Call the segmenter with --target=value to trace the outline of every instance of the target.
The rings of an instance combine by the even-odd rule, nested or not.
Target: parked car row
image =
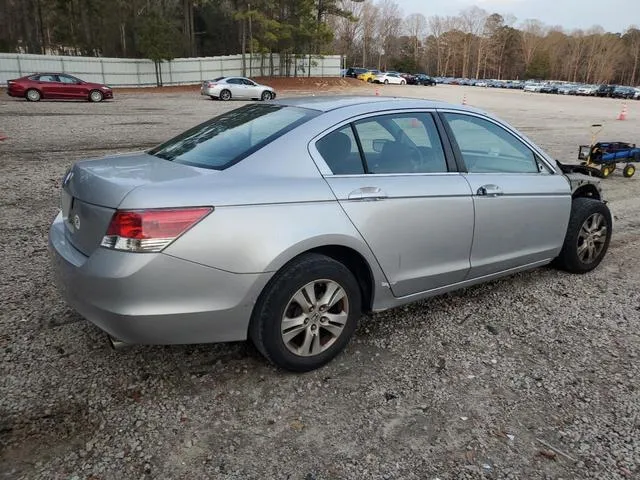
[[[617,85],[606,85],[588,84],[548,81],[535,81],[483,79],[477,79],[446,77],[432,77],[436,83],[454,85],[461,85],[494,88],[520,89],[526,92],[588,96],[590,96],[640,100],[640,86],[636,87]]]
[[[360,67],[352,67],[341,71],[341,76],[344,77],[356,78],[369,83],[406,85],[416,85],[433,86],[437,84],[435,79],[423,73],[412,74],[395,71],[381,71],[377,69],[371,69]]]
[[[640,99],[640,87],[636,87],[612,85],[596,85],[556,82],[527,82],[523,91],[539,93],[546,93],[568,95],[601,97],[625,99]]]

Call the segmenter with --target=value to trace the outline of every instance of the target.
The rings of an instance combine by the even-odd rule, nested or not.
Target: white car
[[[488,87],[488,81],[484,80],[480,80],[475,83],[475,86],[480,87]]]
[[[388,73],[382,73],[374,77],[373,81],[374,83],[391,84],[406,85],[406,80],[397,73],[392,73],[386,72]]]
[[[638,88],[635,88],[635,92],[633,98],[637,100],[640,100],[640,87],[636,87]]]
[[[277,96],[275,90],[271,87],[259,84],[252,80],[244,77],[219,77],[213,80],[203,81],[201,87],[201,95],[209,96],[212,99],[219,99],[225,101],[233,99],[257,99],[265,101],[273,99]]]
[[[544,85],[540,83],[526,83],[524,87],[523,91],[528,92],[534,92],[539,93],[542,89]]]
[[[594,85],[583,85],[577,89],[576,94],[579,95],[588,96],[594,96],[598,88],[598,86]]]

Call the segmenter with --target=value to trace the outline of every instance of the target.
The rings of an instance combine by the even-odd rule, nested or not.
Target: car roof
[[[405,97],[393,97],[346,95],[337,95],[333,96],[320,96],[279,98],[271,102],[285,106],[292,106],[317,110],[325,112],[353,106],[370,105],[370,112],[387,109],[420,108],[442,108],[462,110],[472,112],[485,113],[470,107],[437,101],[411,98]]]

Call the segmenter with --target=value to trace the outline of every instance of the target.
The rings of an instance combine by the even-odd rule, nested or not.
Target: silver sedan
[[[69,170],[62,183],[61,210],[50,229],[49,242],[58,283],[70,305],[120,343],[173,344],[252,340],[269,361],[294,372],[312,370],[331,360],[346,346],[363,312],[380,311],[550,263],[577,274],[595,269],[606,253],[612,232],[612,217],[602,196],[599,180],[565,170],[529,140],[508,125],[476,109],[426,101],[377,97],[313,97],[246,105],[209,120],[146,152],[80,161]]]
[[[276,91],[271,87],[266,85],[262,85],[248,78],[242,77],[219,77],[213,80],[209,80],[202,82],[201,89],[201,95],[209,96],[212,99],[217,99],[225,101],[233,99],[241,99],[270,100],[276,98]]]

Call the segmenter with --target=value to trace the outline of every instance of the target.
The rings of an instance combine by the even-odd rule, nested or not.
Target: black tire
[[[573,200],[570,218],[562,250],[554,262],[555,266],[564,270],[570,273],[579,274],[584,274],[594,269],[600,264],[608,249],[612,233],[612,217],[609,209],[606,204],[599,200],[581,197]],[[607,229],[602,250],[588,263],[581,260],[578,253],[579,243],[579,237],[581,230],[585,224],[593,215],[598,213],[604,215],[605,223]]]
[[[88,100],[93,103],[98,103],[102,101],[104,97],[103,93],[98,90],[94,90],[90,91],[88,96]]]
[[[623,172],[623,176],[626,178],[631,178],[635,173],[635,166],[631,164],[628,164],[624,167]]]
[[[210,95],[210,99],[213,100],[217,100],[217,97],[216,97],[212,95]]]
[[[388,85],[389,83],[388,79],[385,79],[384,82],[385,85]]]
[[[367,79],[367,83],[372,83],[372,81],[373,81],[371,77],[370,77],[368,78]]]
[[[360,287],[352,272],[344,265],[326,256],[318,254],[304,254],[285,265],[270,281],[263,291],[254,309],[249,329],[249,335],[258,350],[272,363],[281,368],[296,372],[304,372],[314,370],[328,363],[345,348],[354,332],[361,313],[362,300]],[[288,349],[282,337],[281,329],[283,317],[291,299],[304,286],[317,280],[328,280],[338,283],[345,292],[349,307],[347,320],[341,333],[327,349],[315,356],[303,356],[297,355]]]
[[[271,92],[267,91],[264,91],[261,95],[261,100],[263,101],[267,101],[272,99],[272,95]]]
[[[232,97],[231,93],[229,90],[225,89],[221,91],[219,95],[219,99],[223,101],[227,101],[231,99]]]
[[[36,102],[40,101],[40,100],[42,96],[40,92],[36,89],[30,89],[25,92],[25,97],[27,101]]]

